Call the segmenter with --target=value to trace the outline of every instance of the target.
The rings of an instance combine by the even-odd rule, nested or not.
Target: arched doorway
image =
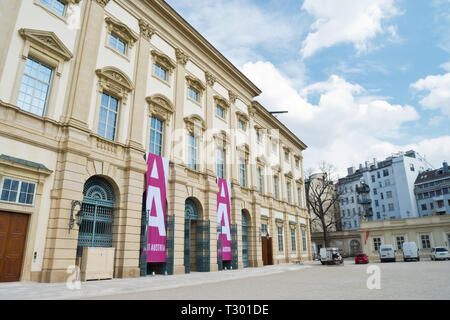
[[[191,271],[204,272],[210,272],[210,226],[209,221],[201,221],[202,216],[201,205],[195,198],[188,198],[185,202],[185,224],[184,247],[184,259],[185,273],[190,273]]]
[[[83,193],[82,214],[82,220],[79,231],[77,250],[77,258],[81,258],[83,247],[112,247],[112,230],[114,217],[115,194],[111,185],[103,178],[95,176],[87,180],[84,186]]]
[[[243,267],[246,268],[249,266],[249,237],[248,237],[250,226],[250,216],[247,210],[242,210],[242,259]]]

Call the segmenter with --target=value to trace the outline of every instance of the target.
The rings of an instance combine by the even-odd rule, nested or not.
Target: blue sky
[[[345,174],[346,168],[374,158],[381,160],[396,152],[414,149],[426,157],[434,167],[440,167],[444,160],[450,161],[450,0],[411,1],[407,0],[251,0],[244,1],[231,0],[166,0],[169,4],[264,92],[256,99],[270,110],[289,110],[289,115],[279,115],[280,119],[310,147],[304,152],[305,168],[314,168],[322,160],[334,164],[340,174]]]

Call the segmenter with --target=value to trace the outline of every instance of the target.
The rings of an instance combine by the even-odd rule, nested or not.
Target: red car
[[[369,263],[369,260],[367,255],[363,253],[358,253],[357,255],[356,253],[355,260],[355,264],[365,264]]]

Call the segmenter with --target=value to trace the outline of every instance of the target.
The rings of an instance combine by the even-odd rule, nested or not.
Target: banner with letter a
[[[218,178],[218,182],[219,190],[217,197],[217,221],[219,228],[218,236],[218,240],[221,240],[221,245],[218,249],[218,256],[222,256],[222,261],[232,261],[231,235],[230,224],[231,200],[231,186],[230,182],[222,178]]]
[[[148,218],[147,235],[147,262],[153,263],[166,262],[166,228],[165,224],[166,202],[166,196],[168,181],[168,176],[169,160],[150,153],[146,153],[147,168],[146,179],[146,210]]]

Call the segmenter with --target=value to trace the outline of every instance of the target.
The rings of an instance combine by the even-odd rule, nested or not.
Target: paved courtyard
[[[0,299],[113,299],[184,300],[292,300],[327,299],[450,299],[450,261],[435,262],[431,261],[384,263],[373,262],[367,265],[355,265],[352,260],[346,260],[344,266],[323,266],[318,262],[307,263],[303,265],[288,264],[240,270],[232,270],[210,273],[193,273],[188,275],[158,276],[142,278],[83,282],[80,289],[69,290],[65,284],[45,284],[26,282],[0,284]],[[379,267],[380,275],[379,281],[380,289],[368,290],[367,283],[369,278],[375,279],[373,273],[367,273],[369,267]],[[376,288],[377,281],[369,281]]]

